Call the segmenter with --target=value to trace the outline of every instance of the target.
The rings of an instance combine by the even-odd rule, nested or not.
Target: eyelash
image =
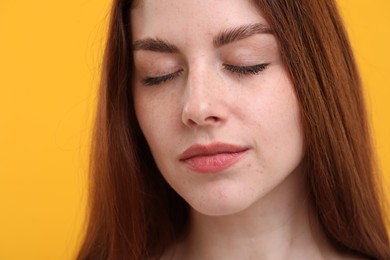
[[[226,68],[225,69],[231,72],[236,73],[239,75],[237,76],[248,75],[254,75],[258,74],[263,71],[268,67],[269,63],[263,63],[265,64],[260,64],[249,66],[235,66],[226,64],[222,65]]]
[[[157,85],[161,84],[165,82],[173,79],[181,74],[182,74],[183,70],[179,70],[179,71],[169,74],[158,77],[147,77],[142,80],[144,85],[148,86]]]
[[[235,73],[239,76],[248,75],[254,75],[258,74],[263,71],[268,67],[269,63],[263,63],[265,64],[260,64],[249,66],[236,66],[227,64],[223,64],[224,68],[229,71],[233,73]],[[174,79],[176,77],[182,74],[183,70],[179,70],[179,71],[169,74],[157,77],[147,77],[142,80],[143,84],[147,86],[149,86],[158,85]]]

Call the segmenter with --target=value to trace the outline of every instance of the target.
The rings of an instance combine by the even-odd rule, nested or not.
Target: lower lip
[[[196,172],[203,173],[215,173],[220,172],[230,167],[236,163],[242,158],[246,151],[240,151],[242,152],[228,153],[222,153],[214,155],[206,156],[199,156],[187,159],[182,161],[191,169]]]

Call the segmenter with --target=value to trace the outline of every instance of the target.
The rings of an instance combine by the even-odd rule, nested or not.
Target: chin
[[[191,206],[192,209],[199,213],[203,215],[210,216],[216,216],[214,217],[223,216],[228,216],[237,214],[243,211],[249,207],[251,206],[249,205],[240,204],[232,203],[223,203],[219,202],[221,203],[205,203],[201,205],[197,205]]]
[[[204,194],[194,197],[190,198],[186,198],[186,200],[189,204],[193,210],[203,215],[210,216],[224,216],[233,215],[241,212],[253,205],[255,201],[251,195],[244,192],[231,191],[229,192],[225,190],[223,192],[219,191],[215,191],[211,193]]]
[[[192,207],[192,209],[201,214],[206,216],[215,217],[229,216],[237,214],[244,210],[244,208],[233,207],[219,208],[209,208],[211,207],[198,209]]]

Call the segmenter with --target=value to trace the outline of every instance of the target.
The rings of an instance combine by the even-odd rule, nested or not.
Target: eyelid
[[[147,86],[151,86],[161,84],[167,81],[171,80],[180,75],[183,71],[183,69],[178,70],[178,71],[160,76],[154,77],[144,77],[146,78],[142,79],[142,83]]]
[[[265,70],[270,64],[271,63],[264,63],[262,64],[258,64],[246,66],[238,66],[227,64],[223,64],[224,68],[229,71],[235,73],[236,73],[239,75],[255,75]]]
[[[256,75],[265,70],[270,64],[271,63],[264,63],[262,64],[258,64],[246,66],[238,66],[227,64],[223,64],[224,68],[229,71],[238,75],[238,76],[249,75]],[[143,85],[148,86],[158,85],[166,82],[172,80],[178,76],[183,72],[183,69],[182,69],[175,72],[155,77],[145,77],[142,81]]]

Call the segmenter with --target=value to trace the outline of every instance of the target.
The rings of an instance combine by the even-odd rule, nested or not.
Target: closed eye
[[[242,75],[254,75],[258,74],[266,69],[269,65],[269,63],[263,63],[265,64],[260,64],[248,66],[236,66],[227,64],[223,64],[224,68],[229,71],[238,74],[239,76]]]
[[[269,63],[265,63],[263,64],[259,64],[248,66],[236,66],[227,64],[223,64],[224,68],[229,71],[238,74],[239,76],[244,75],[254,75],[258,74],[266,69],[269,65]],[[184,71],[182,70],[175,71],[176,72],[157,77],[147,77],[142,80],[142,83],[147,86],[149,86],[158,85],[166,82],[172,80],[178,76]]]
[[[161,76],[155,77],[147,77],[142,80],[142,83],[147,86],[149,86],[158,85],[166,82],[172,80],[178,76],[183,72],[183,70],[179,70],[175,72]]]

